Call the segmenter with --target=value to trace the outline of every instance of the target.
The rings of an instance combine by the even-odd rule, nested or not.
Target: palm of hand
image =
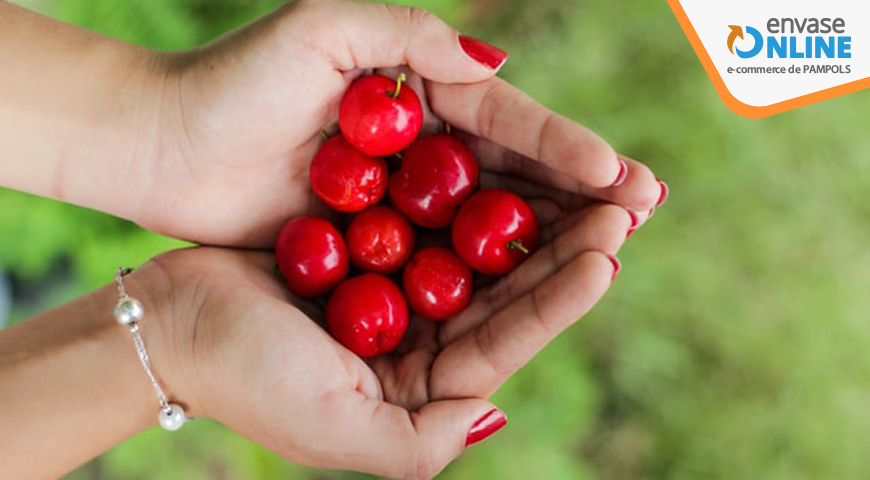
[[[295,53],[273,48],[262,55],[252,54],[248,48],[244,65],[224,63],[229,54],[218,45],[195,58],[186,60],[187,67],[169,77],[178,87],[167,89],[166,107],[167,146],[161,147],[171,154],[159,156],[156,174],[158,187],[152,197],[164,203],[162,210],[174,213],[154,220],[149,226],[160,232],[206,244],[265,247],[270,245],[283,222],[292,217],[307,213],[324,214],[326,207],[316,201],[308,183],[308,166],[321,141],[319,130],[335,120],[338,101],[348,82],[343,75],[321,61],[306,61],[301,71],[287,69],[287,57],[281,63],[271,57],[285,54],[293,58]],[[228,48],[241,49],[238,42],[229,42]],[[172,198],[160,198],[166,192],[175,192]]]
[[[436,430],[449,406],[452,399],[487,398],[517,369],[526,363],[556,335],[583,315],[609,287],[614,268],[607,255],[617,252],[631,221],[623,208],[595,203],[566,216],[555,212],[559,206],[552,200],[531,200],[541,218],[543,246],[511,274],[479,290],[469,307],[458,316],[438,324],[415,318],[403,344],[396,352],[364,362],[335,342],[316,322],[323,317],[322,306],[293,299],[273,272],[272,254],[203,248],[173,252],[156,260],[173,276],[174,290],[194,300],[193,311],[181,312],[178,318],[193,318],[194,322],[190,374],[185,384],[198,385],[192,397],[200,400],[201,415],[218,419],[235,430],[293,460],[311,465],[340,466],[346,461],[348,468],[367,469],[365,462],[346,454],[352,451],[371,459],[373,472],[384,453],[359,450],[385,447],[363,441],[374,424],[389,424],[402,433],[401,439],[420,449],[424,431]],[[234,379],[232,386],[220,379]]]
[[[164,91],[160,153],[156,157],[144,225],[158,232],[206,244],[257,247],[270,246],[284,220],[303,214],[329,214],[325,206],[315,198],[308,182],[308,167],[322,140],[319,134],[324,127],[335,134],[339,101],[352,80],[366,72],[359,69],[341,70],[341,61],[306,49],[304,40],[288,41],[267,18],[257,29],[240,31],[200,52],[188,53],[176,60],[183,66],[169,73]],[[519,175],[558,189],[646,210],[653,205],[659,191],[648,168],[632,161],[628,180],[635,188],[613,189],[584,187],[582,183],[607,184],[619,170],[612,149],[588,130],[550,112],[497,78],[465,86],[425,82],[412,73],[408,83],[417,92],[426,113],[425,134],[444,127],[441,118],[474,134],[465,138],[479,156],[483,170]],[[491,139],[480,144],[477,136]],[[395,77],[395,68],[384,73]],[[497,146],[499,142],[514,151]]]
[[[175,120],[168,122],[182,125],[171,129],[177,155],[163,157],[157,171],[164,172],[161,191],[182,192],[182,196],[166,200],[173,202],[162,211],[172,211],[174,215],[158,226],[158,230],[202,243],[261,247],[270,246],[281,225],[288,219],[305,213],[330,217],[332,212],[316,198],[309,184],[309,164],[322,142],[321,131],[338,134],[337,121],[338,104],[350,83],[365,72],[357,69],[343,74],[327,63],[308,61],[304,72],[273,71],[280,64],[261,57],[255,65],[245,66],[259,75],[242,75],[235,83],[225,84],[236,77],[202,68],[202,64],[223,58],[223,52],[210,52],[209,56],[192,64],[193,68],[179,74],[174,80],[178,82],[177,99],[169,100],[178,107],[170,110]],[[431,133],[444,124],[430,111],[422,79],[411,73],[409,83],[415,89],[426,113],[426,133]],[[167,189],[165,184],[181,181],[193,188],[176,185]]]

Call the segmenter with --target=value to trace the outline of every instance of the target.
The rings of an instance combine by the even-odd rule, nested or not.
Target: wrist
[[[195,367],[193,342],[195,338],[196,298],[187,298],[184,292],[176,289],[174,277],[158,260],[152,260],[122,278],[127,295],[142,303],[144,316],[138,323],[138,330],[146,346],[151,365],[151,369],[168,402],[177,404],[183,408],[188,417],[203,417],[204,413],[201,407],[198,384],[199,375]],[[148,397],[151,401],[151,422],[155,424],[160,406],[158,395],[151,386],[149,378],[138,357],[129,327],[116,323],[116,327],[126,334],[131,356],[138,364],[138,377],[150,390]],[[117,291],[110,307],[114,308],[119,298]]]
[[[117,301],[117,290],[110,285],[31,319],[0,331],[0,383],[4,390],[15,394],[0,398],[3,414],[0,424],[0,452],[4,453],[0,468],[0,478],[56,478],[133,435],[157,423],[157,401],[139,362],[128,332],[115,321],[112,311]],[[166,348],[156,321],[144,329],[145,340],[154,351],[155,370],[164,369],[174,379],[170,362],[164,361]],[[43,451],[42,462],[32,463],[32,451]],[[133,287],[137,295],[146,296]]]
[[[128,172],[136,172],[128,178],[127,191],[135,194],[130,199],[128,219],[151,231],[172,236],[172,211],[178,208],[179,192],[189,191],[195,187],[188,157],[192,154],[188,127],[185,116],[194,114],[185,110],[190,108],[182,97],[182,84],[187,70],[185,52],[168,52],[146,51],[140,53],[141,57],[132,83],[139,86],[133,88],[131,102],[137,106],[135,116],[128,121],[132,129],[125,135],[129,140],[129,145],[134,147],[125,156],[131,160]]]

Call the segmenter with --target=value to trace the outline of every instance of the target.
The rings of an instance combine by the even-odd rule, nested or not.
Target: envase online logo
[[[746,31],[751,35],[754,40],[753,47],[750,51],[742,51],[738,49],[736,53],[741,58],[750,58],[756,56],[763,49],[763,39],[759,31],[752,27],[746,27]],[[738,37],[743,39],[743,28],[739,26],[730,25],[731,32],[728,37],[728,47],[732,54],[735,54],[733,46],[734,42]]]
[[[825,59],[851,59],[851,36],[839,35],[820,36],[819,34],[838,33],[845,33],[845,23],[844,19],[815,18],[799,20],[795,18],[770,18],[767,23],[767,32],[772,35],[764,37],[760,31],[748,25],[744,29],[752,38],[752,48],[746,51],[734,48],[734,43],[737,38],[744,39],[742,26],[729,25],[730,31],[727,41],[729,51],[741,59],[754,58],[766,50],[766,59],[809,59],[814,58]],[[778,64],[771,67],[728,67],[727,74],[764,73],[821,73],[850,74],[851,64],[810,64],[783,66]],[[801,34],[807,33],[803,36],[792,35],[796,33]],[[787,33],[791,35],[777,35]]]
[[[845,22],[841,19],[834,19],[832,28],[832,20],[828,18],[819,19],[815,18],[802,20],[787,18],[782,19],[772,18],[767,21],[767,29],[770,34],[777,34],[789,32],[792,36],[766,36],[767,58],[840,58],[851,58],[851,36],[818,36],[818,34],[837,33],[844,33]],[[765,46],[765,40],[760,31],[750,26],[744,28],[753,37],[753,48],[748,51],[737,50],[736,54],[741,58],[751,58],[760,54]],[[733,47],[734,42],[738,37],[743,39],[743,28],[739,26],[729,25],[731,31],[727,39],[729,51],[735,53]],[[800,34],[807,33],[804,37],[794,36],[795,30]]]
[[[824,4],[783,0],[733,0],[729,2],[710,2],[706,0],[667,0],[726,106],[740,115],[751,118],[761,118],[870,87],[870,2],[846,0],[827,0]],[[723,19],[737,22],[723,24]]]

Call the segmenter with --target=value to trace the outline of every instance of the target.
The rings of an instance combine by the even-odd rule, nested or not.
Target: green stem
[[[396,83],[396,88],[394,92],[389,95],[394,99],[398,97],[401,90],[402,83],[406,81],[406,77],[405,73],[400,73],[397,78]]]
[[[324,140],[328,140],[330,138],[328,134],[325,130],[321,129],[320,132],[320,134]]]
[[[507,248],[510,250],[518,250],[524,254],[527,255],[531,252],[527,249],[527,248],[522,245],[521,240],[517,239],[512,241],[507,244]]]

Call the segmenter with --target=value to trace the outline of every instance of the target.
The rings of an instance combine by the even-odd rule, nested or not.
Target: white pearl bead
[[[134,322],[140,321],[144,315],[144,309],[141,303],[135,299],[129,297],[119,301],[114,310],[114,315],[119,324],[126,326]]]
[[[179,429],[183,426],[187,419],[183,408],[176,404],[169,404],[167,409],[161,409],[158,416],[160,425],[167,431],[175,431]]]

